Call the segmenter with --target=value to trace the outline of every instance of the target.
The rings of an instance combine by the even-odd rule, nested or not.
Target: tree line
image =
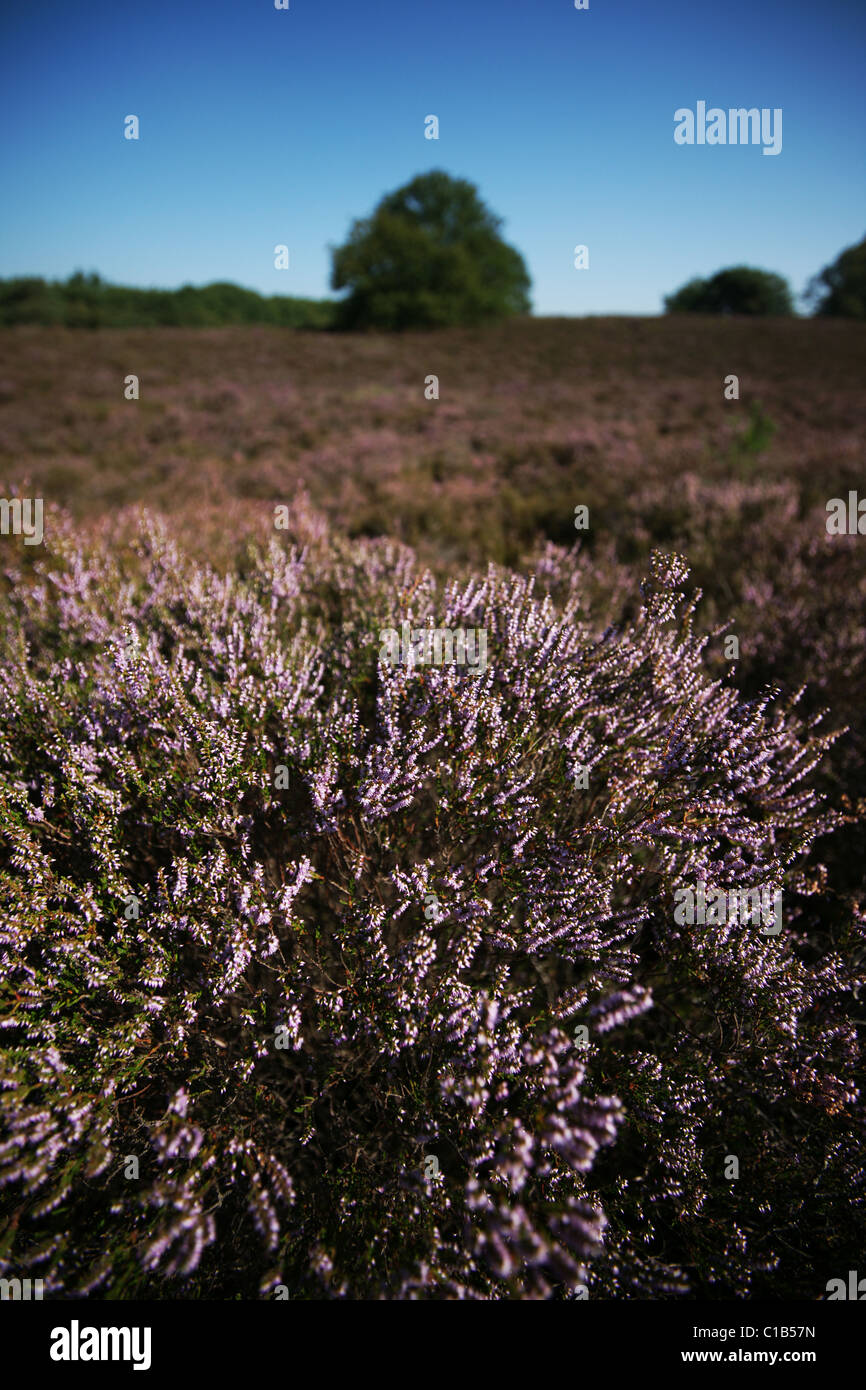
[[[529,272],[519,251],[502,240],[502,220],[487,208],[473,184],[433,170],[384,197],[369,217],[354,221],[344,245],[332,248],[331,289],[347,293],[338,301],[265,295],[224,282],[175,290],[139,289],[108,284],[97,275],[77,272],[64,282],[29,276],[0,281],[0,326],[27,323],[81,327],[211,326],[260,323],[302,329],[367,329],[394,330],[480,324],[531,312]],[[741,264],[720,271],[710,278],[695,277],[663,300],[667,313],[737,314],[759,316],[788,316],[796,313],[791,288],[783,276]],[[866,318],[866,238],[845,250],[810,281],[803,297],[815,315]]]
[[[24,323],[81,328],[131,328],[157,326],[198,327],[261,323],[300,329],[323,329],[331,326],[334,315],[334,302],[278,296],[268,297],[230,283],[219,282],[201,287],[187,285],[176,290],[144,289],[108,284],[97,274],[84,274],[78,271],[65,281],[48,281],[39,277],[19,277],[0,281],[0,324],[7,326]]]

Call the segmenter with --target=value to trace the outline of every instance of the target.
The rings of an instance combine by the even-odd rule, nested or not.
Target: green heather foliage
[[[833,264],[826,267],[810,282],[806,292],[806,298],[814,303],[814,312],[821,316],[866,319],[866,237],[860,243],[847,248],[842,252]]]
[[[521,255],[500,238],[501,221],[484,206],[473,184],[433,170],[383,198],[370,218],[355,221],[345,244],[333,251],[332,289],[350,291],[338,310],[338,324],[346,328],[402,329],[472,324],[530,312],[529,277]]]
[[[107,284],[96,274],[75,273],[65,282],[28,277],[0,280],[0,325],[30,324],[57,325],[80,328],[117,328],[159,326],[212,326],[261,323],[285,327],[318,329],[331,327],[334,306],[332,302],[275,296],[267,297],[230,283],[215,283],[199,288],[189,285],[176,290],[140,289]]]
[[[484,1298],[669,1297],[821,1296],[828,1278],[858,1265],[865,1231],[861,1052],[850,1008],[864,936],[861,908],[845,902],[831,922],[822,917],[823,857],[841,819],[813,789],[833,737],[771,688],[748,700],[711,671],[684,560],[655,550],[629,619],[614,622],[594,595],[623,583],[578,548],[546,544],[525,576],[497,566],[440,585],[402,544],[336,536],[301,502],[265,545],[250,530],[243,558],[223,573],[192,557],[164,521],[125,513],[91,534],[48,507],[44,547],[5,552],[0,592],[0,1270],[44,1277],[46,1296],[269,1297],[283,1283],[292,1298]],[[784,929],[774,937],[734,924],[677,926],[673,895],[699,880],[722,888],[777,883],[785,894]],[[379,631],[406,622],[487,631],[487,669],[382,664]],[[587,789],[575,787],[576,765],[590,769]]]
[[[669,313],[730,314],[760,316],[789,316],[795,313],[789,284],[777,274],[745,266],[737,266],[719,272],[709,279],[694,278],[674,293],[664,298],[665,309]]]

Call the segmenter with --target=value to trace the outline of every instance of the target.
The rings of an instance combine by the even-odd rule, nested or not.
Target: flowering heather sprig
[[[146,517],[126,544],[78,541],[62,524],[47,530],[44,552],[0,597],[0,1271],[39,1265],[54,1293],[260,1297],[284,1282],[293,1297],[487,1298],[703,1292],[800,1291],[863,1225],[864,1169],[857,1031],[846,1010],[863,952],[863,917],[855,908],[836,943],[822,935],[817,845],[837,824],[810,784],[832,738],[767,689],[749,702],[708,674],[683,560],[654,555],[641,606],[617,627],[584,605],[584,560],[549,546],[529,577],[497,570],[440,591],[403,546],[329,539],[322,526],[251,552],[241,578],[192,562],[162,524]],[[786,889],[785,931],[772,940],[727,924],[677,925],[674,892],[697,881],[743,887],[776,881]],[[440,627],[487,630],[486,671],[432,665],[412,675],[376,660],[380,628],[430,620]],[[591,770],[587,790],[575,793],[570,775],[576,758]],[[740,1180],[724,1180],[724,1158],[739,1156]],[[285,789],[271,775],[279,763],[292,769]]]

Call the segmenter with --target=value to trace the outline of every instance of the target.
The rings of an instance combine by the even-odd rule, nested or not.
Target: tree
[[[396,329],[478,323],[530,311],[529,278],[521,253],[500,239],[502,220],[484,206],[474,185],[435,170],[386,195],[369,218],[354,221],[345,245],[333,249],[332,289],[350,291],[337,310],[339,327]]]
[[[826,267],[810,281],[804,295],[805,300],[814,304],[814,314],[821,316],[843,316],[861,319],[866,318],[866,237],[860,243],[844,249],[833,264]]]
[[[791,290],[786,280],[773,273],[745,266],[737,266],[720,271],[710,279],[694,278],[664,300],[667,313],[695,312],[693,313],[789,316],[794,312]]]

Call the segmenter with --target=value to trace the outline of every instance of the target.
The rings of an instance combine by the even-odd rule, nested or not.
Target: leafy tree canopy
[[[744,265],[722,270],[709,279],[694,278],[664,300],[667,313],[684,313],[790,316],[794,311],[791,290],[786,280],[776,274]]]
[[[826,267],[810,281],[804,297],[814,305],[814,313],[823,316],[841,316],[861,319],[866,318],[866,236],[859,244],[853,245],[842,251],[834,263]]]
[[[372,327],[391,329],[469,324],[530,312],[529,276],[521,254],[500,238],[501,219],[484,206],[474,185],[434,170],[384,197],[370,217],[354,221],[346,244],[333,249],[332,289],[350,291],[338,310],[338,324],[347,328]]]

